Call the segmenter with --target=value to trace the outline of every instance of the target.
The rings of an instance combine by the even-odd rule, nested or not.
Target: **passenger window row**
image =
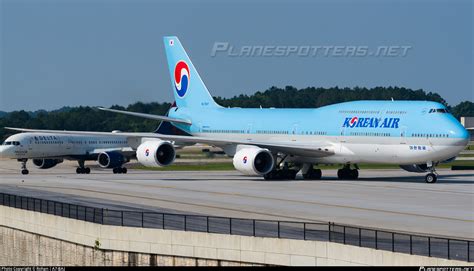
[[[448,138],[449,136],[449,134],[433,134],[417,133],[412,133],[412,137],[423,137],[440,138]]]
[[[305,131],[307,132],[303,132],[302,134],[311,135],[327,135],[327,132],[321,131]]]
[[[35,144],[63,144],[63,142],[61,141],[35,141]]]
[[[259,134],[289,134],[289,132],[287,131],[279,131],[263,130],[257,130],[256,133]]]
[[[365,110],[340,110],[339,113],[350,114],[379,114],[380,112],[381,111]]]
[[[408,112],[406,111],[386,111],[386,114],[405,114]]]
[[[245,131],[243,130],[226,130],[224,129],[220,130],[206,129],[201,130],[205,133],[245,133]]]
[[[389,137],[390,135],[390,133],[386,133],[370,132],[351,132],[350,135],[355,136],[372,136],[385,137]]]

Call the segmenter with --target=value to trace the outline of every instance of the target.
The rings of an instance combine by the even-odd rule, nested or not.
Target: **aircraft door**
[[[71,151],[72,147],[72,144],[71,139],[67,138],[63,138],[63,142],[65,146],[66,151]]]
[[[299,126],[298,128],[299,124],[297,123],[293,123],[293,126],[289,132],[290,132],[290,137],[291,141],[295,141],[297,140],[297,136],[299,131]]]
[[[33,145],[34,141],[32,137],[30,138],[29,139],[28,150],[29,152],[33,151]]]
[[[247,126],[246,134],[247,132],[247,134],[251,134],[252,130],[252,123],[249,123]]]
[[[343,126],[340,131],[340,133],[338,137],[338,141],[342,143],[346,142],[345,135],[345,129]]]
[[[400,144],[407,144],[407,128],[406,126],[402,126],[400,130]]]
[[[297,135],[298,133],[298,123],[294,123],[296,124],[293,124],[293,129],[292,133],[293,135]]]

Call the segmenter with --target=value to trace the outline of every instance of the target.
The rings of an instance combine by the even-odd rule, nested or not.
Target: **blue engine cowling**
[[[103,168],[116,168],[122,166],[125,162],[126,164],[127,160],[121,153],[117,152],[104,152],[99,154],[97,161],[99,165]]]
[[[55,166],[59,163],[61,163],[64,161],[61,159],[32,159],[33,163],[37,168],[42,169],[47,169],[51,168]]]

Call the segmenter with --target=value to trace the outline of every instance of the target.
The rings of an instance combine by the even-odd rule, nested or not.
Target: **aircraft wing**
[[[118,132],[114,133],[110,132],[69,131],[53,130],[44,130],[20,128],[5,127],[6,129],[25,132],[57,133],[58,134],[84,135],[95,136],[113,136],[133,138],[155,138],[169,141],[189,143],[201,143],[220,147],[224,147],[230,145],[252,145],[268,149],[274,152],[281,152],[286,154],[302,156],[322,157],[329,156],[334,154],[334,147],[326,142],[311,142],[311,143],[291,141],[266,141],[244,140],[239,140],[214,137],[200,137],[190,136],[168,135],[154,133],[132,132]]]
[[[192,124],[190,120],[174,118],[171,118],[166,116],[162,116],[150,114],[141,113],[126,111],[111,109],[104,108],[102,107],[98,107],[98,109],[105,111],[123,114],[129,115],[137,117],[146,118],[156,120],[185,124],[190,125]]]

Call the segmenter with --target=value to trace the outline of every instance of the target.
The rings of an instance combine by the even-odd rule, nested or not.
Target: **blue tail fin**
[[[215,102],[206,87],[177,37],[172,36],[170,37],[164,37],[164,42],[173,91],[175,100],[178,107],[194,107],[192,108],[203,107],[211,108],[214,107],[220,107]]]

